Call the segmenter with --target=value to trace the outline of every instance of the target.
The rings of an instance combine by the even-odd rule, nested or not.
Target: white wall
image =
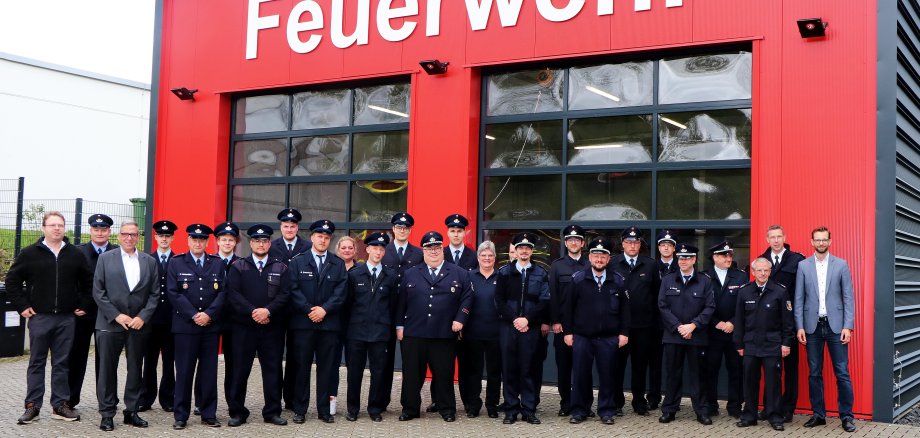
[[[57,199],[81,197],[88,200],[127,203],[131,197],[145,197],[150,94],[149,85],[131,82],[0,54],[0,179],[25,177],[25,198]]]

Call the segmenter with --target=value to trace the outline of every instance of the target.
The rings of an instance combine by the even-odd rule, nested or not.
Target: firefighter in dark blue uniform
[[[68,357],[70,394],[69,407],[74,408],[79,404],[86,368],[88,364],[88,355],[90,344],[94,334],[97,315],[97,306],[94,300],[88,300],[84,315],[75,317],[75,325],[73,343]],[[89,217],[88,222],[91,228],[91,241],[77,247],[86,257],[92,272],[94,272],[99,255],[109,250],[119,248],[108,241],[114,221],[108,216],[103,214],[94,214]],[[96,375],[98,375],[98,363],[94,360]]]
[[[256,353],[260,363],[265,404],[262,413],[264,422],[279,425],[286,425],[287,421],[281,417],[282,357],[284,346],[284,319],[280,317],[288,304],[290,291],[290,279],[287,273],[287,265],[280,261],[269,257],[271,226],[258,224],[248,228],[252,255],[233,262],[228,272],[225,284],[226,298],[230,301],[233,310],[230,316],[234,346],[231,357],[233,372],[232,381],[228,382],[226,395],[230,418],[227,426],[238,427],[247,421],[250,412],[245,406],[247,384]]]
[[[391,388],[382,386],[386,357],[387,343],[394,333],[394,325],[392,319],[396,302],[398,284],[396,270],[383,266],[381,262],[390,240],[387,234],[380,232],[368,234],[364,240],[368,256],[366,264],[359,264],[348,271],[346,310],[349,314],[346,341],[348,352],[346,356],[348,387],[346,420],[353,421],[357,420],[360,404],[363,375],[366,363],[370,373],[370,387],[368,393],[367,412],[374,423],[382,420],[382,414],[385,410],[384,401],[384,393],[389,393]]]
[[[226,270],[219,257],[207,255],[205,251],[208,243],[208,238],[214,231],[202,224],[191,224],[187,228],[189,252],[173,258],[169,265],[167,275],[167,296],[174,310],[172,326],[176,349],[176,386],[174,408],[174,430],[185,429],[190,413],[194,377],[201,384],[201,392],[199,400],[203,424],[213,427],[221,426],[216,417],[217,395],[217,358],[219,347],[219,322],[225,299],[223,287]]]
[[[316,364],[316,406],[318,418],[327,423],[335,422],[330,412],[330,395],[334,394],[331,386],[338,371],[339,351],[336,347],[343,328],[341,314],[346,297],[346,269],[343,261],[327,250],[336,227],[330,220],[319,220],[311,224],[311,249],[294,257],[289,264],[291,288],[290,320],[288,326],[288,336],[293,339],[293,348],[288,350],[289,357],[293,356],[294,385],[293,406],[295,423],[303,423],[310,399],[311,370],[315,354]]]
[[[406,212],[401,212],[393,215],[391,219],[393,237],[393,241],[386,246],[386,251],[381,262],[385,267],[393,269],[397,275],[397,284],[401,283],[402,276],[407,269],[423,263],[423,253],[422,249],[411,244],[409,240],[414,222],[414,218]],[[381,384],[382,388],[392,388],[395,364],[396,344],[395,328],[396,318],[394,305],[394,312],[392,316],[393,326],[392,335],[387,343],[386,358]],[[391,390],[386,390],[382,401],[384,408],[388,407],[391,401]]]
[[[649,410],[654,410],[658,408],[662,399],[662,367],[663,345],[661,342],[656,342],[652,350],[649,360],[649,388],[647,398]],[[678,271],[678,266],[673,256],[676,249],[677,242],[674,233],[668,229],[664,229],[659,231],[656,237],[658,259],[656,260],[660,279],[671,273]],[[654,329],[656,331],[653,336],[657,339],[661,339],[663,334],[659,323]]]
[[[421,408],[421,386],[427,365],[433,374],[431,384],[440,415],[448,423],[456,420],[456,406],[453,382],[455,363],[456,340],[469,315],[473,293],[468,272],[456,265],[443,262],[443,238],[440,233],[430,231],[422,237],[421,244],[424,249],[424,263],[406,270],[400,286],[397,314],[397,336],[401,343],[403,374],[400,421],[407,421],[419,417]]]
[[[547,271],[532,262],[531,258],[537,235],[530,232],[523,232],[515,235],[512,240],[517,260],[502,267],[498,270],[495,298],[499,318],[502,322],[500,326],[500,342],[502,353],[502,377],[505,412],[504,424],[513,424],[519,415],[528,423],[537,424],[541,422],[536,415],[538,392],[542,383],[537,380],[538,374],[534,368],[538,364],[533,358],[539,354],[539,344],[542,340],[540,320],[549,304],[550,297]]]
[[[715,305],[710,278],[702,273],[695,271],[694,267],[698,251],[696,247],[686,244],[679,244],[675,255],[678,259],[679,271],[667,276],[662,280],[658,300],[664,332],[663,336],[664,352],[663,364],[667,374],[665,389],[665,398],[661,406],[662,412],[659,422],[666,423],[673,421],[679,408],[682,395],[683,365],[686,360],[689,371],[689,391],[693,408],[697,416],[697,421],[704,425],[711,425],[712,421],[706,411],[700,387],[701,381],[701,366],[705,366],[704,360],[707,343],[708,325],[715,309]]]
[[[162,220],[152,224],[157,247],[151,254],[158,262],[158,267],[160,283],[160,301],[150,322],[151,326],[151,332],[147,345],[142,367],[143,385],[138,403],[138,411],[142,412],[150,409],[157,397],[163,410],[172,413],[175,394],[175,349],[173,335],[171,329],[173,310],[166,293],[166,280],[168,264],[174,255],[171,246],[175,232],[178,228],[172,221]],[[159,381],[159,392],[158,387],[157,367],[162,354],[162,377]]]
[[[726,409],[731,417],[740,418],[743,398],[742,373],[742,361],[732,343],[733,323],[739,288],[748,283],[749,275],[745,272],[733,267],[733,244],[728,241],[723,241],[709,249],[714,265],[705,272],[711,280],[716,307],[709,325],[707,360],[704,366],[705,381],[703,387],[704,398],[709,416],[719,415],[718,396],[718,383],[723,356],[728,377],[728,392]]]
[[[765,258],[759,257],[752,264],[755,280],[740,289],[734,321],[735,325],[733,340],[738,353],[743,357],[745,406],[740,421],[735,424],[739,427],[749,427],[757,424],[757,409],[762,369],[764,374],[764,416],[773,429],[780,431],[784,430],[781,392],[782,358],[788,356],[794,346],[794,322],[792,308],[786,288],[769,278],[772,264]]]
[[[614,425],[614,362],[619,350],[629,343],[631,313],[629,295],[627,291],[625,277],[608,267],[612,246],[605,238],[596,238],[589,243],[588,248],[591,267],[574,273],[566,288],[566,309],[564,313],[565,343],[573,348],[573,379],[571,413],[570,423],[577,424],[585,420],[590,412],[593,400],[592,367],[595,363],[599,375],[598,414],[603,424]]]
[[[564,328],[563,324],[566,301],[566,288],[571,281],[572,275],[576,272],[584,270],[589,266],[588,259],[582,253],[585,241],[585,232],[583,228],[577,225],[569,225],[562,230],[562,237],[566,250],[566,254],[552,262],[549,273],[550,307],[549,305],[550,321],[552,325],[554,354],[557,371],[557,385],[560,398],[560,408],[557,416],[570,416],[572,381],[572,348],[564,343]],[[593,404],[593,392],[589,405]]]
[[[467,228],[469,225],[469,220],[465,217],[459,214],[453,214],[445,218],[445,224],[447,228],[448,245],[444,246],[444,258],[446,262],[455,264],[469,271],[475,270],[478,266],[478,262],[475,251],[464,244],[464,240],[467,233]]]
[[[658,392],[649,391],[650,400],[646,400],[646,375],[656,375],[651,370],[660,364],[652,360],[661,341],[658,295],[660,280],[656,262],[652,259],[640,254],[643,238],[641,230],[634,226],[624,229],[621,233],[621,245],[624,253],[611,258],[610,268],[624,277],[630,298],[630,307],[631,313],[630,324],[631,342],[621,349],[614,363],[614,412],[618,417],[623,415],[622,407],[626,404],[623,389],[627,358],[631,365],[631,376],[632,406],[635,413],[643,416],[648,415],[651,403],[657,400]],[[651,377],[653,383],[657,378]]]

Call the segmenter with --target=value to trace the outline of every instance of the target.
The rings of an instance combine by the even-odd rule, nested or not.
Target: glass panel
[[[562,143],[562,121],[547,121],[545,122],[535,122],[489,125],[486,129],[485,156],[486,166],[490,168],[511,168],[560,166],[562,159],[561,155]]]
[[[349,126],[349,116],[351,105],[351,90],[347,89],[334,90],[314,91],[293,94],[293,117],[292,130],[346,126]]]
[[[563,110],[563,74],[564,70],[542,69],[538,70],[529,70],[488,76],[488,115],[525,114]]]
[[[583,67],[574,67],[569,70],[569,110],[603,108],[613,108],[652,104],[653,86],[653,61],[607,64]]]
[[[567,217],[574,221],[621,220],[632,221],[651,219],[651,174],[647,172],[611,172],[609,173],[572,174],[567,175]]]
[[[362,125],[388,123],[409,123],[410,89],[409,83],[359,88],[355,89],[354,125]]]
[[[263,140],[244,141],[236,142],[234,146],[234,165],[233,178],[262,177],[281,177],[287,174],[287,163],[285,159],[287,148],[287,139],[267,139]]]
[[[560,175],[537,175],[535,176],[491,177],[485,179],[484,197],[484,220],[560,220],[561,180]]]
[[[751,159],[751,109],[733,109],[702,112],[671,113],[659,115],[659,140],[660,148],[659,161],[666,162],[712,160]]]
[[[732,169],[730,170],[702,170],[663,172],[658,172],[657,203],[657,211],[658,219],[717,219],[734,220],[750,218],[750,169]]]
[[[290,95],[267,95],[242,98],[237,101],[236,116],[236,134],[282,131],[288,130],[290,118]]]
[[[348,167],[348,135],[336,135],[294,138],[291,155],[292,167],[291,172],[292,176],[329,175],[346,174]]]
[[[346,199],[347,182],[337,182],[333,183],[290,184],[290,206],[299,210],[304,214],[303,223],[309,224],[316,220],[327,219],[336,222],[344,222],[346,218]]]
[[[568,146],[568,165],[589,165],[652,162],[652,144],[653,140],[650,114],[617,117],[582,119],[573,120],[569,121]]]
[[[659,68],[659,104],[744,99],[751,99],[751,83],[752,57],[750,52],[711,54],[698,56],[666,59],[661,60]]]
[[[482,241],[489,240],[495,244],[497,254],[496,261],[496,268],[505,264],[510,260],[509,256],[510,246],[513,236],[520,232],[527,231],[532,232],[537,234],[538,239],[535,244],[532,258],[533,262],[541,266],[548,271],[553,260],[557,259],[561,254],[560,250],[561,246],[559,236],[559,230],[553,229],[501,229],[489,230],[487,229],[482,231]]]
[[[354,144],[353,173],[374,173],[407,172],[408,168],[409,138],[408,131],[399,131],[395,132],[355,134],[353,140]]]
[[[237,222],[256,222],[275,223],[278,212],[284,207],[284,184],[276,184],[272,185],[237,185],[232,188],[232,221]]]
[[[710,248],[724,240],[730,241],[734,249],[734,262],[737,268],[749,272],[749,264],[751,260],[750,251],[750,231],[746,229],[742,230],[738,229],[678,229],[668,228],[679,243],[687,243],[697,247],[701,251],[697,258],[696,269],[705,270],[713,266],[712,258],[709,252]],[[656,253],[654,257],[658,257],[656,244]],[[649,241],[654,243],[654,239],[648,239]]]
[[[356,181],[352,188],[351,211],[351,221],[356,222],[379,222],[388,223],[393,215],[406,209],[407,199],[407,180],[378,180],[376,181]]]

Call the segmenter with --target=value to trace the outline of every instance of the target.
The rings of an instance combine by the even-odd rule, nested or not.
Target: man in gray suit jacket
[[[151,256],[136,249],[139,232],[138,224],[132,220],[121,224],[118,238],[120,249],[102,253],[98,258],[93,285],[93,296],[99,308],[96,323],[97,358],[100,373],[97,377],[97,397],[102,418],[100,429],[104,431],[114,430],[113,418],[117,410],[117,372],[120,353],[125,349],[128,371],[124,394],[125,400],[124,423],[139,427],[146,427],[148,423],[137,415],[138,399],[142,384],[141,365],[150,328],[144,323],[150,320],[157,306],[159,295],[157,261]]]
[[[813,413],[812,418],[805,423],[804,427],[813,427],[826,424],[823,374],[824,345],[829,352],[837,382],[838,407],[843,429],[848,432],[856,431],[852,410],[854,396],[852,384],[848,369],[848,345],[851,340],[854,326],[855,307],[854,290],[847,261],[829,254],[828,250],[831,243],[829,230],[825,227],[819,227],[812,231],[811,243],[815,250],[814,256],[799,262],[796,281],[794,313],[798,341],[806,346],[809,369],[809,392]]]

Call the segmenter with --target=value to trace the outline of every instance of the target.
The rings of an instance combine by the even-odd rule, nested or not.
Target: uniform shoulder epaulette
[[[703,271],[698,271],[698,273],[703,275],[711,280],[712,278],[709,274]]]
[[[174,258],[183,256],[187,254],[188,253],[173,253],[171,258]]]
[[[212,254],[207,254],[207,258],[214,259],[221,259],[220,256]]]
[[[580,270],[572,274],[571,279],[574,281],[580,281],[585,278],[585,272],[584,270]]]
[[[306,254],[304,251],[293,256],[290,260],[292,261],[297,258],[302,256],[302,255]],[[276,257],[275,259],[277,259]]]
[[[774,281],[773,283],[778,286],[782,288],[783,289],[787,289],[787,286],[781,283]]]

